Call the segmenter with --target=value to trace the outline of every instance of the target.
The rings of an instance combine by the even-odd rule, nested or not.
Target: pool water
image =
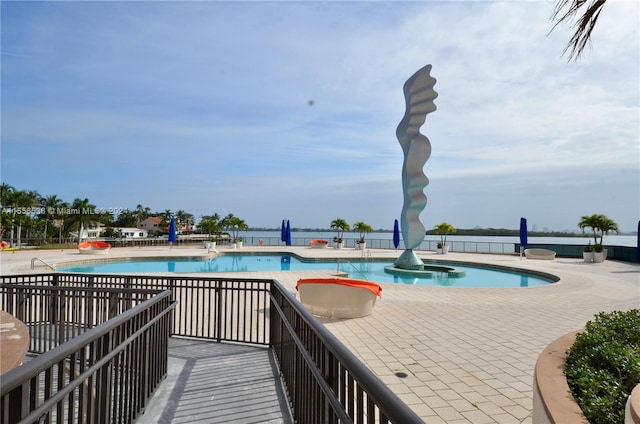
[[[549,280],[529,274],[473,266],[439,263],[439,265],[447,265],[466,272],[463,277],[450,277],[445,273],[436,273],[430,278],[418,278],[388,274],[383,269],[392,264],[388,261],[365,260],[361,261],[305,261],[290,255],[257,255],[234,254],[230,255],[222,255],[206,260],[187,259],[183,260],[145,260],[84,264],[67,267],[59,267],[57,271],[68,272],[99,273],[137,273],[160,272],[193,273],[203,272],[208,273],[222,272],[330,270],[348,273],[350,278],[361,279],[378,282],[426,286],[503,288],[530,287],[551,284]]]

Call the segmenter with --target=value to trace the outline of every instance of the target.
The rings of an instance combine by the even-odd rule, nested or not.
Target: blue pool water
[[[462,266],[458,264],[444,264],[466,272],[463,277],[450,277],[445,273],[434,273],[433,278],[417,278],[393,275],[384,272],[384,267],[392,264],[388,261],[377,261],[373,260],[344,262],[326,261],[304,261],[290,255],[256,255],[235,254],[231,255],[223,255],[207,260],[148,260],[84,264],[58,268],[59,271],[68,272],[101,273],[134,273],[167,272],[187,273],[208,272],[273,271],[332,270],[348,273],[350,278],[361,279],[378,282],[428,286],[502,288],[531,287],[551,284],[549,280],[534,275],[472,266]]]

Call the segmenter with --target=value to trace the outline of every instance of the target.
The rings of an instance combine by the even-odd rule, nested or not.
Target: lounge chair
[[[342,278],[310,278],[298,280],[296,287],[300,294],[300,301],[313,315],[331,318],[353,318],[366,316],[372,313],[377,297],[381,297],[382,289],[380,285],[367,281]]]

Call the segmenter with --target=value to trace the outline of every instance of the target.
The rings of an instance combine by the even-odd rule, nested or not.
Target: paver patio
[[[533,371],[538,355],[552,341],[568,332],[579,329],[598,312],[640,308],[640,265],[608,260],[601,264],[585,264],[581,259],[557,258],[553,261],[522,260],[517,255],[464,254],[452,252],[442,259],[484,263],[544,271],[561,277],[558,283],[543,287],[496,289],[409,286],[383,283],[383,298],[378,300],[372,315],[363,318],[344,320],[322,320],[326,327],[333,333],[427,423],[531,423]],[[37,256],[50,263],[86,259],[73,250],[4,252],[0,255],[1,275],[52,271],[40,263],[30,270],[31,257]],[[149,247],[112,249],[110,257],[167,256],[202,256],[207,254],[207,249],[190,247]],[[245,247],[238,251],[289,252],[308,257],[337,257],[359,259],[362,252],[351,249],[312,249],[305,247]],[[232,276],[276,279],[293,291],[298,278],[329,274],[327,271],[279,272],[265,272],[210,274],[214,276]],[[370,249],[372,258],[396,258],[402,251]],[[434,252],[417,252],[423,258],[437,258]]]

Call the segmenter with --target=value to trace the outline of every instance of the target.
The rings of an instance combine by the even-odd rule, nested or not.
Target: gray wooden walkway
[[[155,393],[144,413],[136,422],[140,424],[163,423],[236,423],[240,424],[261,423],[293,423],[272,353],[268,348],[171,337],[169,347],[169,363],[168,376]]]

